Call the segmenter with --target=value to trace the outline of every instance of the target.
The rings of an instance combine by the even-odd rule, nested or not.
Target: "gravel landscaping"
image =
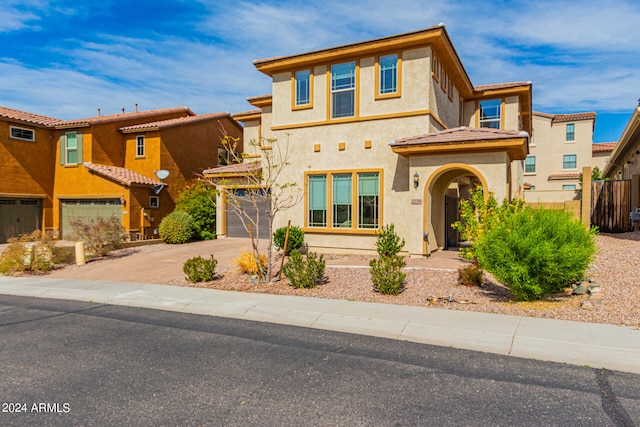
[[[172,285],[205,287],[215,289],[351,300],[404,305],[435,307],[451,309],[568,320],[640,327],[640,232],[617,234],[602,234],[597,237],[597,253],[588,275],[600,288],[598,293],[571,296],[571,288],[564,293],[533,302],[514,302],[506,288],[488,276],[482,287],[470,287],[457,285],[457,271],[420,268],[408,268],[404,291],[398,296],[385,296],[373,291],[368,267],[350,267],[326,266],[327,282],[312,289],[296,289],[288,285],[287,278],[275,283],[253,284],[248,276],[240,273],[234,266],[218,266],[218,277],[214,281],[196,284],[190,283],[183,279],[171,280]],[[353,258],[362,261],[362,257]]]

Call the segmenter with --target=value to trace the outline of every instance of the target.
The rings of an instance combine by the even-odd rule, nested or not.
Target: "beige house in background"
[[[596,116],[596,112],[586,112],[570,114],[550,114],[538,112],[533,112],[533,132],[529,148],[529,154],[525,160],[524,177],[526,183],[525,200],[529,202],[561,202],[575,199],[578,195],[580,174],[584,166],[592,166],[593,152],[593,135]]]
[[[297,183],[304,190],[304,201],[275,218],[274,228],[286,225],[288,220],[304,229],[306,242],[312,250],[327,252],[371,252],[375,250],[376,234],[383,225],[393,223],[399,235],[406,240],[405,251],[412,255],[426,255],[433,251],[457,245],[458,239],[450,224],[458,218],[458,199],[468,196],[468,189],[479,184],[499,200],[522,196],[524,163],[528,150],[532,121],[530,82],[506,83],[477,86],[472,84],[444,26],[439,25],[422,30],[300,54],[254,61],[256,69],[272,78],[272,93],[247,99],[257,109],[233,115],[234,119],[244,122],[244,145],[246,151],[252,141],[260,141],[262,146],[247,154],[251,161],[259,161],[269,139],[278,140],[274,144],[288,142],[292,148],[292,160],[282,177],[282,183]],[[230,234],[226,228],[229,221],[223,195],[219,199],[217,234],[221,237]]]

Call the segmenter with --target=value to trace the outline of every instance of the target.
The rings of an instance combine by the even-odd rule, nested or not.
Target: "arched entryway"
[[[451,163],[440,167],[429,176],[424,189],[423,231],[428,233],[423,244],[423,254],[426,255],[436,250],[457,247],[458,240],[457,235],[451,228],[451,224],[458,219],[458,200],[469,197],[469,190],[480,184],[484,190],[484,194],[488,196],[488,182],[481,172],[474,167],[461,163]]]

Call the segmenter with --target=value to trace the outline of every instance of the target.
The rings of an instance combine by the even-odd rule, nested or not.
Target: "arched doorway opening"
[[[470,198],[470,190],[479,185],[484,189],[485,198],[488,193],[488,183],[484,176],[474,167],[460,163],[453,163],[441,167],[431,174],[425,185],[424,203],[424,220],[423,229],[427,234],[423,246],[423,254],[427,255],[435,250],[458,249],[459,235],[452,229],[451,224],[459,219],[459,200]]]

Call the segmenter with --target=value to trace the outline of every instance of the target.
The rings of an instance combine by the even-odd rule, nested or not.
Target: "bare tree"
[[[221,174],[216,183],[225,193],[227,206],[241,221],[246,231],[250,234],[252,243],[252,252],[258,265],[259,277],[260,281],[269,281],[272,275],[273,241],[272,237],[274,219],[279,213],[289,209],[299,203],[303,196],[302,188],[295,182],[284,182],[284,171],[289,164],[290,159],[293,149],[290,145],[288,136],[286,143],[281,143],[277,139],[263,138],[259,141],[252,140],[248,144],[257,152],[261,152],[261,160],[248,162],[248,154],[236,152],[240,139],[229,136],[225,136],[222,143],[234,162],[245,164],[240,178],[235,173]],[[260,262],[261,251],[260,249],[261,231],[266,229],[268,242],[267,249],[267,264],[264,268]],[[260,224],[260,211],[267,213],[267,224]]]

